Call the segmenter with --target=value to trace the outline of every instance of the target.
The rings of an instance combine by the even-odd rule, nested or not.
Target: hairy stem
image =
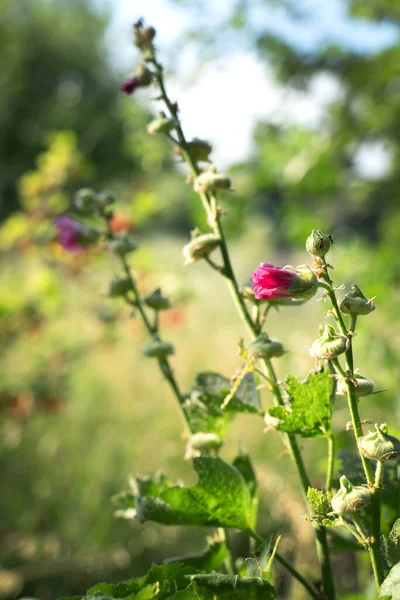
[[[244,299],[240,291],[233,269],[221,220],[221,215],[217,205],[217,198],[215,193],[207,192],[199,192],[200,197],[207,216],[209,225],[220,241],[220,247],[223,263],[221,273],[225,278],[236,308],[251,338],[255,339],[259,334],[260,328],[259,324],[254,322],[248,310]],[[194,178],[201,172],[195,159],[192,155],[180,123],[177,106],[170,101],[165,86],[163,75],[163,69],[153,52],[152,61],[155,68],[155,75],[160,91],[160,96],[169,112],[171,117],[178,123],[175,129],[179,146]],[[333,577],[330,562],[329,550],[325,528],[316,526],[316,538],[317,552],[320,563],[325,592],[328,600],[334,600],[335,596]],[[295,436],[287,434],[287,439],[290,453],[298,471],[302,487],[303,494],[306,499],[307,489],[311,486]],[[278,404],[283,405],[283,400],[274,370],[271,361],[267,359],[264,365],[270,381],[275,401]]]
[[[371,463],[362,453],[358,447],[358,439],[363,436],[362,426],[358,408],[358,400],[354,383],[352,379],[354,374],[354,364],[352,342],[352,336],[349,337],[350,342],[349,346],[345,353],[346,363],[348,373],[344,373],[337,358],[333,362],[341,375],[346,381],[348,404],[351,416],[356,444],[363,467],[367,481],[371,489],[372,527],[372,531],[371,542],[369,546],[369,552],[376,583],[378,590],[384,578],[384,573],[380,550],[380,487],[374,487],[375,478]],[[333,284],[328,271],[328,265],[323,257],[324,272],[322,276],[323,281],[327,284],[327,293],[331,301],[334,315],[339,328],[343,335],[348,336],[348,331],[340,312]],[[353,319],[350,324],[355,328],[355,320]]]
[[[334,468],[335,450],[335,439],[332,433],[327,439],[328,447],[328,464],[326,480],[325,489],[328,493],[331,490],[333,477]]]

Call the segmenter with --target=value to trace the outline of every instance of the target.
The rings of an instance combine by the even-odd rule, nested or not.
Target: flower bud
[[[85,250],[86,247],[96,243],[100,235],[98,231],[92,227],[85,225],[79,221],[67,215],[62,215],[55,220],[54,224],[58,231],[59,242],[66,251],[71,252],[79,252]]]
[[[144,27],[143,20],[141,19],[134,24],[134,42],[137,47],[142,51],[151,50],[153,46],[153,41],[156,34],[155,28],[151,26]]]
[[[171,343],[159,340],[153,340],[142,347],[142,353],[148,357],[164,358],[175,353],[174,347]]]
[[[342,300],[339,305],[340,311],[345,314],[360,315],[367,315],[376,309],[373,301],[374,298],[369,299],[365,297],[361,290],[357,285],[353,285],[350,290],[345,296]]]
[[[124,256],[135,250],[137,246],[136,242],[126,233],[117,236],[112,239],[109,244],[110,249],[118,255],[120,256]]]
[[[331,236],[325,234],[319,230],[312,230],[311,235],[307,238],[306,243],[306,248],[309,253],[310,254],[317,257],[324,257],[329,250],[332,243],[332,239]]]
[[[147,87],[152,83],[152,79],[153,75],[146,65],[139,65],[139,66],[135,75],[125,80],[120,89],[120,90],[128,95],[132,95],[138,87]]]
[[[304,301],[314,296],[318,288],[318,281],[315,275],[306,264],[295,268],[291,266],[287,266],[280,268],[268,263],[261,263],[260,265],[252,275],[252,288],[257,300],[267,299],[268,300],[275,300],[288,299],[296,301]]]
[[[107,292],[107,296],[112,297],[122,297],[126,295],[130,291],[132,291],[132,284],[130,278],[120,278],[116,276],[111,281],[108,288]]]
[[[230,178],[223,174],[217,173],[212,170],[207,170],[199,175],[194,182],[194,190],[197,192],[205,192],[213,190],[226,189],[231,189],[231,182]]]
[[[192,449],[197,450],[201,452],[204,451],[208,452],[211,450],[217,450],[221,447],[223,443],[221,439],[217,434],[213,433],[208,433],[198,432],[191,436],[188,443]]]
[[[79,211],[83,213],[89,214],[95,212],[98,208],[98,201],[97,196],[94,190],[87,188],[83,188],[76,193],[75,200],[75,204]]]
[[[147,131],[150,135],[154,135],[164,133],[168,133],[176,127],[178,123],[177,123],[176,119],[166,117],[165,115],[161,115],[161,116],[151,121],[147,126]]]
[[[209,155],[212,151],[212,147],[208,141],[197,138],[194,138],[187,144],[189,152],[195,161],[206,162],[210,162]],[[178,147],[177,153],[180,154],[180,150]]]
[[[387,434],[387,428],[386,424],[381,424],[380,427],[376,424],[375,426],[376,432],[369,432],[366,436],[358,438],[358,446],[363,455],[369,459],[381,461],[384,461],[398,457],[400,453],[400,440],[393,436]]]
[[[269,359],[275,357],[279,357],[283,355],[286,351],[284,349],[282,344],[277,340],[270,340],[266,334],[261,334],[259,337],[248,345],[247,349],[250,357],[254,359],[259,358]]]
[[[355,391],[358,396],[364,396],[369,395],[374,393],[374,384],[373,380],[369,379],[358,374],[355,378]],[[347,396],[347,388],[346,383],[342,378],[337,381],[337,388],[336,393],[341,396]]]
[[[143,299],[145,304],[150,308],[157,311],[169,309],[171,306],[169,299],[163,296],[160,288],[158,288]]]
[[[370,493],[367,487],[359,486],[353,486],[344,474],[340,479],[340,489],[332,498],[331,503],[333,512],[340,515],[348,512],[352,512],[360,509],[370,503]]]
[[[185,265],[193,263],[201,259],[208,257],[210,253],[220,245],[220,240],[216,235],[209,233],[211,234],[203,234],[195,237],[187,244],[183,248],[184,263]]]
[[[311,356],[320,359],[331,359],[336,357],[344,352],[348,349],[350,343],[348,337],[337,333],[332,325],[326,324],[322,336],[313,343],[309,351]]]

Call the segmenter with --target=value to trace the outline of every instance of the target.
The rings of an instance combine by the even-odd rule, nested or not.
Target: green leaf
[[[380,590],[379,600],[400,600],[400,561],[392,568],[383,583]]]
[[[385,538],[385,545],[387,560],[390,566],[394,567],[393,566],[400,562],[400,519],[397,519],[393,525],[391,530],[387,538]]]
[[[190,578],[193,581],[196,592],[201,599],[208,600],[272,600],[277,597],[275,590],[271,584],[260,577],[243,577],[218,574],[209,574],[203,575],[194,575]]]
[[[196,570],[205,572],[210,571],[218,571],[222,566],[225,560],[229,556],[229,552],[225,542],[217,541],[212,538],[208,538],[208,548],[202,553],[198,555],[183,557],[179,557],[165,561],[167,563],[178,562],[187,566],[194,567]]]
[[[193,388],[186,398],[183,406],[193,433],[203,432],[207,433],[212,432],[223,438],[235,414],[244,412],[257,414],[261,414],[260,396],[254,381],[254,377],[252,373],[246,375],[226,408],[222,409],[221,407],[226,397],[230,392],[231,386],[229,379],[214,372],[204,372],[197,375]]]
[[[276,429],[289,433],[297,434],[303,437],[309,437],[326,436],[330,433],[331,427],[331,407],[330,403],[331,381],[327,373],[323,372],[310,375],[307,381],[303,383],[299,382],[295,377],[289,376],[286,381],[290,398],[290,404],[289,408],[283,406],[273,407],[269,408],[269,415],[279,420]]]
[[[236,393],[230,401],[225,410],[228,412],[236,413],[240,412],[261,413],[260,395],[255,383],[253,373],[248,373],[241,382]],[[194,387],[206,394],[219,399],[219,405],[222,404],[226,396],[230,393],[231,387],[230,380],[214,372],[204,372],[197,375]]]
[[[160,565],[153,565],[145,577],[138,578],[115,584],[102,583],[95,586],[88,590],[87,595],[84,600],[91,598],[98,600],[112,598],[128,600],[149,600],[153,598],[157,598],[157,600],[165,600],[175,595],[177,591],[183,590],[189,586],[188,576],[193,574],[195,568],[179,563]]]
[[[219,458],[209,457],[200,457],[193,459],[194,467],[199,476],[199,480],[196,485],[189,487],[174,485],[164,476],[155,480],[140,478],[131,481],[131,489],[130,504],[127,503],[128,494],[123,496],[123,507],[118,504],[120,496],[113,498],[121,510],[117,513],[128,518],[138,518],[140,522],[153,521],[169,525],[191,525],[235,528],[245,530],[251,528],[253,520],[253,503],[249,490],[243,477],[238,469]]]
[[[253,529],[256,525],[258,510],[258,501],[259,503],[256,475],[251,462],[249,455],[243,453],[236,457],[233,463],[234,467],[240,472],[245,482],[250,494],[252,503],[252,523],[251,525]]]

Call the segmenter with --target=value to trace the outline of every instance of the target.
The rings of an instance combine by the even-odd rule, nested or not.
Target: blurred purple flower
[[[81,235],[83,231],[83,227],[80,222],[69,216],[63,215],[56,219],[54,223],[55,226],[58,230],[58,238],[60,243],[65,250],[69,252],[78,252],[84,250],[85,246],[80,243]]]

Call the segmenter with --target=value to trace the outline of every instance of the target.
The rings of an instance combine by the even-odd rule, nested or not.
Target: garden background
[[[198,370],[215,370],[230,377],[238,366],[237,344],[244,331],[222,281],[203,263],[184,268],[181,250],[202,211],[166,141],[147,136],[145,126],[158,109],[146,89],[127,99],[118,90],[138,58],[131,42],[131,25],[141,16],[157,28],[159,52],[169,74],[171,94],[179,100],[183,125],[188,134],[208,139],[214,146],[213,159],[231,175],[235,191],[222,197],[239,281],[245,282],[261,260],[281,265],[307,262],[303,243],[313,227],[332,234],[335,241],[329,260],[336,266],[333,275],[336,285],[358,283],[369,298],[376,295],[377,310],[360,324],[355,363],[387,393],[362,399],[364,415],[379,422],[390,417],[391,433],[400,434],[398,399],[400,343],[398,311],[400,203],[399,139],[400,135],[400,4],[395,0],[350,1],[269,0],[113,2],[74,0],[0,0],[0,174],[0,353],[0,476],[0,598],[31,596],[43,600],[83,593],[94,582],[143,574],[150,563],[203,547],[202,531],[115,520],[110,497],[124,487],[128,473],[152,473],[160,468],[172,477],[193,478],[189,464],[183,461],[185,442],[173,397],[152,362],[140,355],[146,332],[122,304],[104,295],[117,266],[112,257],[102,252],[68,255],[54,242],[53,218],[69,208],[74,192],[83,186],[114,189],[120,199],[115,226],[132,228],[140,245],[133,261],[142,290],[149,291],[160,285],[175,303],[163,316],[164,335],[178,348],[172,363],[182,387],[189,390]],[[313,552],[311,526],[299,517],[306,512],[296,491],[296,476],[275,432],[263,433],[263,422],[255,416],[240,416],[230,431],[222,455],[233,457],[240,442],[253,453],[262,495],[262,530],[284,534],[284,546],[300,566]],[[305,348],[313,343],[327,308],[323,301],[272,313],[269,331],[291,351],[277,364],[281,371],[305,377],[314,364]],[[363,590],[363,556],[348,553],[340,564],[342,598],[367,598],[373,591]],[[313,467],[315,485],[323,485],[324,441],[306,441],[306,458]],[[345,401],[339,399],[334,424],[343,461],[353,440],[343,427],[348,418]],[[355,580],[354,560],[361,564],[360,582]]]

